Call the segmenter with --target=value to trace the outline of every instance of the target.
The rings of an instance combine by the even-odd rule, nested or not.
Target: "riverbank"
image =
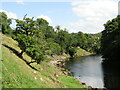
[[[84,56],[91,55],[95,55],[97,53],[92,53],[85,50],[78,47],[77,50],[76,54],[73,56],[76,57]]]
[[[66,67],[72,72],[74,73],[74,76],[73,77],[77,78],[84,86],[84,84],[86,85],[90,88],[92,88],[88,90],[108,90],[102,87],[104,87],[103,74],[103,72],[101,68],[102,68],[101,61],[102,60],[100,55],[91,55],[87,56],[80,57],[74,58],[72,58],[71,61],[68,62]],[[96,87],[100,87],[101,88],[96,88]]]
[[[72,76],[72,72],[71,72],[67,69],[65,68],[66,62],[70,60],[71,57],[69,55],[65,54],[64,55],[60,55],[46,56],[51,59],[52,59],[49,63],[53,65],[57,68],[60,69],[60,70],[63,74],[68,76]],[[72,58],[83,56],[92,55],[95,53],[90,53],[80,48],[79,49],[78,47],[76,55]],[[87,88],[89,88],[89,90],[92,90],[92,87],[86,85],[84,82],[80,82],[78,78],[74,78],[79,81],[79,83]]]
[[[47,58],[51,59],[50,64],[56,65],[55,66],[63,69],[65,66],[67,61],[69,61],[71,57],[69,56],[71,55],[65,54],[61,55],[57,55],[47,56]],[[77,57],[91,55],[95,55],[95,53],[91,53],[84,50],[85,49],[78,48],[76,54],[75,53],[74,57],[71,58],[76,58]],[[69,71],[69,73],[70,73],[70,72]]]
[[[48,61],[43,61],[39,64],[33,63],[29,65],[24,61],[28,61],[27,62],[31,61],[31,57],[30,57],[25,53],[23,53],[23,58],[20,58],[17,54],[21,52],[21,50],[18,46],[18,43],[16,41],[9,37],[5,35],[2,35],[2,40],[3,38],[2,45],[2,61],[0,61],[2,65],[2,87],[5,88],[87,88],[87,87],[79,83],[79,81],[72,77],[68,76],[64,70],[65,73],[63,73],[63,70],[62,70],[58,68],[53,64],[52,64]],[[62,58],[57,57],[58,58],[55,58],[56,56],[54,56],[53,55],[54,59],[60,59],[60,60],[64,59],[65,61],[66,55],[64,56],[59,56]],[[52,60],[50,61],[54,60],[51,58]],[[67,57],[69,57],[68,55]]]
[[[58,55],[53,55],[53,56],[50,56],[51,59],[52,59],[52,61],[50,61],[50,64],[52,64],[55,65],[57,68],[59,68],[61,72],[63,72],[66,75],[72,76],[72,72],[69,71],[68,69],[64,68],[66,64],[66,62],[70,60],[70,56],[65,54],[63,55],[58,56]],[[88,88],[88,90],[107,90],[106,88],[94,88],[92,86],[86,85],[86,83],[83,82],[81,82],[80,78],[75,78],[76,80],[78,80],[81,85],[84,85],[85,87]],[[77,53],[77,56],[74,57],[73,58],[76,58],[81,56],[89,56],[89,55],[95,55],[95,53],[89,53],[89,52],[87,52],[84,50],[83,52],[85,53],[82,53],[78,55]],[[82,49],[80,49],[81,51]],[[85,52],[86,52],[86,53]]]
[[[48,58],[52,59],[49,63],[55,66],[55,68],[59,69],[61,71],[58,73],[56,73],[56,77],[57,75],[58,77],[60,72],[64,74],[65,75],[69,76],[72,78],[74,77],[71,77],[72,76],[72,72],[71,72],[67,69],[65,67],[67,61],[69,61],[70,56],[65,54],[66,55],[61,55],[57,56],[59,55],[48,56]],[[81,82],[80,82],[78,78],[74,78],[75,79],[79,82],[79,84],[83,86],[83,87],[87,89],[88,88],[90,89],[88,90],[93,90],[89,88],[91,87],[88,87],[85,83]],[[73,84],[73,83],[72,82],[72,84]]]

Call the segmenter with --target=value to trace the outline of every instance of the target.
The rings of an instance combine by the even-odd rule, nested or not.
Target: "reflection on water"
[[[80,78],[80,81],[85,83],[89,86],[91,86],[97,88],[103,88],[104,86],[103,73],[102,66],[101,64],[102,60],[101,56],[97,55],[89,55],[91,56],[86,56],[72,59],[71,61],[67,63],[67,68],[70,69],[71,72],[73,72],[74,77],[79,78]]]
[[[103,66],[104,70],[103,68],[104,74],[104,85],[107,89],[108,87],[108,90],[120,90],[120,64],[119,59],[116,60],[115,58],[114,60],[112,59],[110,60],[105,60],[104,64],[103,62]]]
[[[102,60],[101,56],[97,55],[91,55],[89,56],[85,56],[72,59],[68,62],[67,63],[66,67],[72,72],[73,72],[73,76],[77,78],[80,78],[80,81],[86,83],[88,87],[89,86],[92,86],[94,88],[102,88],[106,87],[109,90],[120,90],[120,64],[119,59],[104,60],[103,62],[103,58]]]

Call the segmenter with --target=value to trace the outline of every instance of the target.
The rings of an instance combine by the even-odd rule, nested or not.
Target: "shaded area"
[[[35,61],[32,62],[29,62],[22,57],[24,56],[20,56],[22,55],[16,50],[11,47],[7,46],[9,45],[1,44],[10,50],[15,54],[21,59],[30,67],[33,69],[38,71],[36,68],[29,64],[32,63]]]
[[[120,90],[120,68],[119,70],[120,66],[120,62],[119,61],[118,62],[119,58],[114,59],[104,60],[102,64],[104,73],[104,87],[105,87],[109,90]]]

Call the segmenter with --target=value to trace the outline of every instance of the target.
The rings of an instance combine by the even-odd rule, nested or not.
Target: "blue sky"
[[[45,15],[49,16],[53,21],[53,22],[56,21],[61,23],[63,20],[66,21],[77,19],[72,12],[71,8],[72,8],[70,4],[71,3],[65,2],[26,2],[24,5],[18,4],[14,2],[6,2],[8,3],[4,2],[6,3],[2,3],[2,8],[7,11],[10,11],[17,14],[18,18],[24,18],[22,17],[26,14],[28,14],[29,17],[36,17],[42,14]],[[72,19],[73,18],[75,19]]]
[[[26,13],[28,17],[32,17],[37,18],[37,17],[47,19],[50,24],[51,25],[55,27],[56,25],[60,25],[62,29],[63,28],[67,28],[69,32],[76,32],[81,31],[85,33],[97,33],[103,30],[104,29],[103,24],[108,20],[113,18],[117,16],[118,11],[118,1],[116,0],[109,0],[105,1],[101,0],[88,0],[76,2],[77,1],[69,2],[25,2],[22,0],[17,1],[15,2],[2,2],[2,9],[0,9],[0,11],[2,11],[6,12],[9,18],[15,18],[22,19]]]

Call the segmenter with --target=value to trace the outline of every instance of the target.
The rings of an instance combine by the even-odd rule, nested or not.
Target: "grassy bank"
[[[70,77],[71,76],[64,75],[64,73],[53,65],[48,62],[44,61],[39,64],[34,63],[30,65],[26,65],[28,64],[24,61],[30,61],[31,59],[32,58],[25,54],[27,53],[25,53],[23,54],[23,58],[21,58],[18,56],[18,52],[19,54],[21,50],[20,49],[18,46],[18,43],[11,38],[4,35],[2,35],[3,42],[2,49],[2,60],[3,58],[2,65],[2,77],[3,87],[6,88],[83,88],[87,87],[79,83],[79,81],[74,78]]]
[[[81,56],[89,55],[93,53],[88,52],[83,49],[79,48],[77,48],[77,51],[75,55],[76,57]]]

